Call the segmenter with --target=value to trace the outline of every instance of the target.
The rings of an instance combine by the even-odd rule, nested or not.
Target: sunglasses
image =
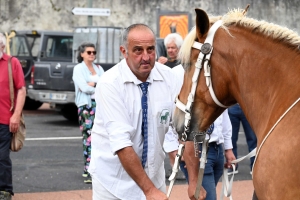
[[[93,52],[93,55],[96,55],[98,53],[95,51],[86,51],[88,55],[91,55]]]

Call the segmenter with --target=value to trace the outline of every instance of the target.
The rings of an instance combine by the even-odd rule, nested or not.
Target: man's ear
[[[124,58],[127,58],[127,51],[125,47],[124,46],[120,46],[120,50]]]

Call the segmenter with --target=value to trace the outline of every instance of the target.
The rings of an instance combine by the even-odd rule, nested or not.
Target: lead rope
[[[172,168],[172,173],[169,178],[170,184],[168,189],[167,196],[169,198],[174,184],[176,180],[177,175],[179,168],[179,163],[183,154],[185,148],[185,144],[180,144],[178,149],[178,153],[176,155],[174,164]]]
[[[223,169],[222,182],[222,187],[220,196],[220,200],[223,200],[224,196],[228,197],[232,200],[232,196],[231,194],[232,190],[232,186],[235,172],[236,165],[234,164],[238,163],[243,160],[255,156],[256,152],[256,148],[255,148],[248,154],[247,155],[240,158],[232,161],[231,164],[231,165],[233,169],[233,173],[231,178],[229,182],[228,177],[228,169],[226,168]]]
[[[270,130],[267,135],[266,135],[264,139],[260,145],[257,152],[256,158],[258,157],[260,150],[262,146],[268,137],[277,125],[288,112],[299,102],[300,98],[298,98],[283,114],[274,125]],[[256,161],[256,159],[255,159],[253,164],[253,168],[254,168]],[[252,177],[253,179],[253,175],[252,173]]]
[[[206,134],[210,137],[209,138],[204,140],[202,146],[201,156],[200,161],[200,165],[199,169],[197,185],[196,190],[194,195],[197,200],[200,195],[200,191],[202,183],[205,166],[207,158],[208,144],[209,140],[213,130],[213,126],[212,124],[204,133],[205,136]],[[179,170],[179,163],[183,154],[185,147],[186,137],[183,136],[182,139],[184,143],[179,145],[178,152],[176,155],[174,164],[172,168],[172,173],[169,178],[170,184],[168,189],[167,196],[169,198],[173,187],[176,180],[177,174]],[[197,152],[196,155],[198,155]]]
[[[298,98],[282,115],[273,126],[268,133],[264,138],[257,151],[255,150],[258,148],[253,149],[249,154],[236,160],[232,161],[233,173],[235,170],[235,164],[247,158],[249,158],[256,155],[256,157],[253,164],[252,171],[253,171],[256,161],[257,158],[262,147],[262,146],[268,137],[274,129],[287,113],[300,101],[300,98]],[[229,183],[228,178],[227,169],[224,169],[223,173],[222,182],[222,188],[221,195],[220,199],[223,200],[224,196],[228,197],[232,200],[232,196],[231,193],[234,175],[234,172]],[[253,172],[252,174],[252,180],[253,178]]]

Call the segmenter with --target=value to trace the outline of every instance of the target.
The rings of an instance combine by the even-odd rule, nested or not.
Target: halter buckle
[[[201,48],[201,52],[205,55],[210,53],[212,48],[211,44],[207,43],[204,43]]]

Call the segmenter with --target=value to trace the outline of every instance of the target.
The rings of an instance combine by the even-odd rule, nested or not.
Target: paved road
[[[87,190],[91,189],[91,185],[83,183],[83,179],[81,176],[83,166],[82,149],[79,129],[76,123],[69,122],[56,112],[47,109],[47,103],[41,109],[36,111],[25,111],[25,118],[27,129],[27,139],[24,147],[20,152],[11,154],[13,165],[13,182],[15,193],[47,192],[54,191],[83,190]],[[249,161],[245,161],[239,165],[240,173],[235,176],[235,180],[251,180],[250,172]],[[247,151],[244,135],[240,133],[239,145],[238,143],[240,155],[245,155]],[[171,171],[168,159],[166,157],[166,166],[167,176]],[[185,184],[185,179],[180,179],[184,176],[180,175],[176,184]]]

